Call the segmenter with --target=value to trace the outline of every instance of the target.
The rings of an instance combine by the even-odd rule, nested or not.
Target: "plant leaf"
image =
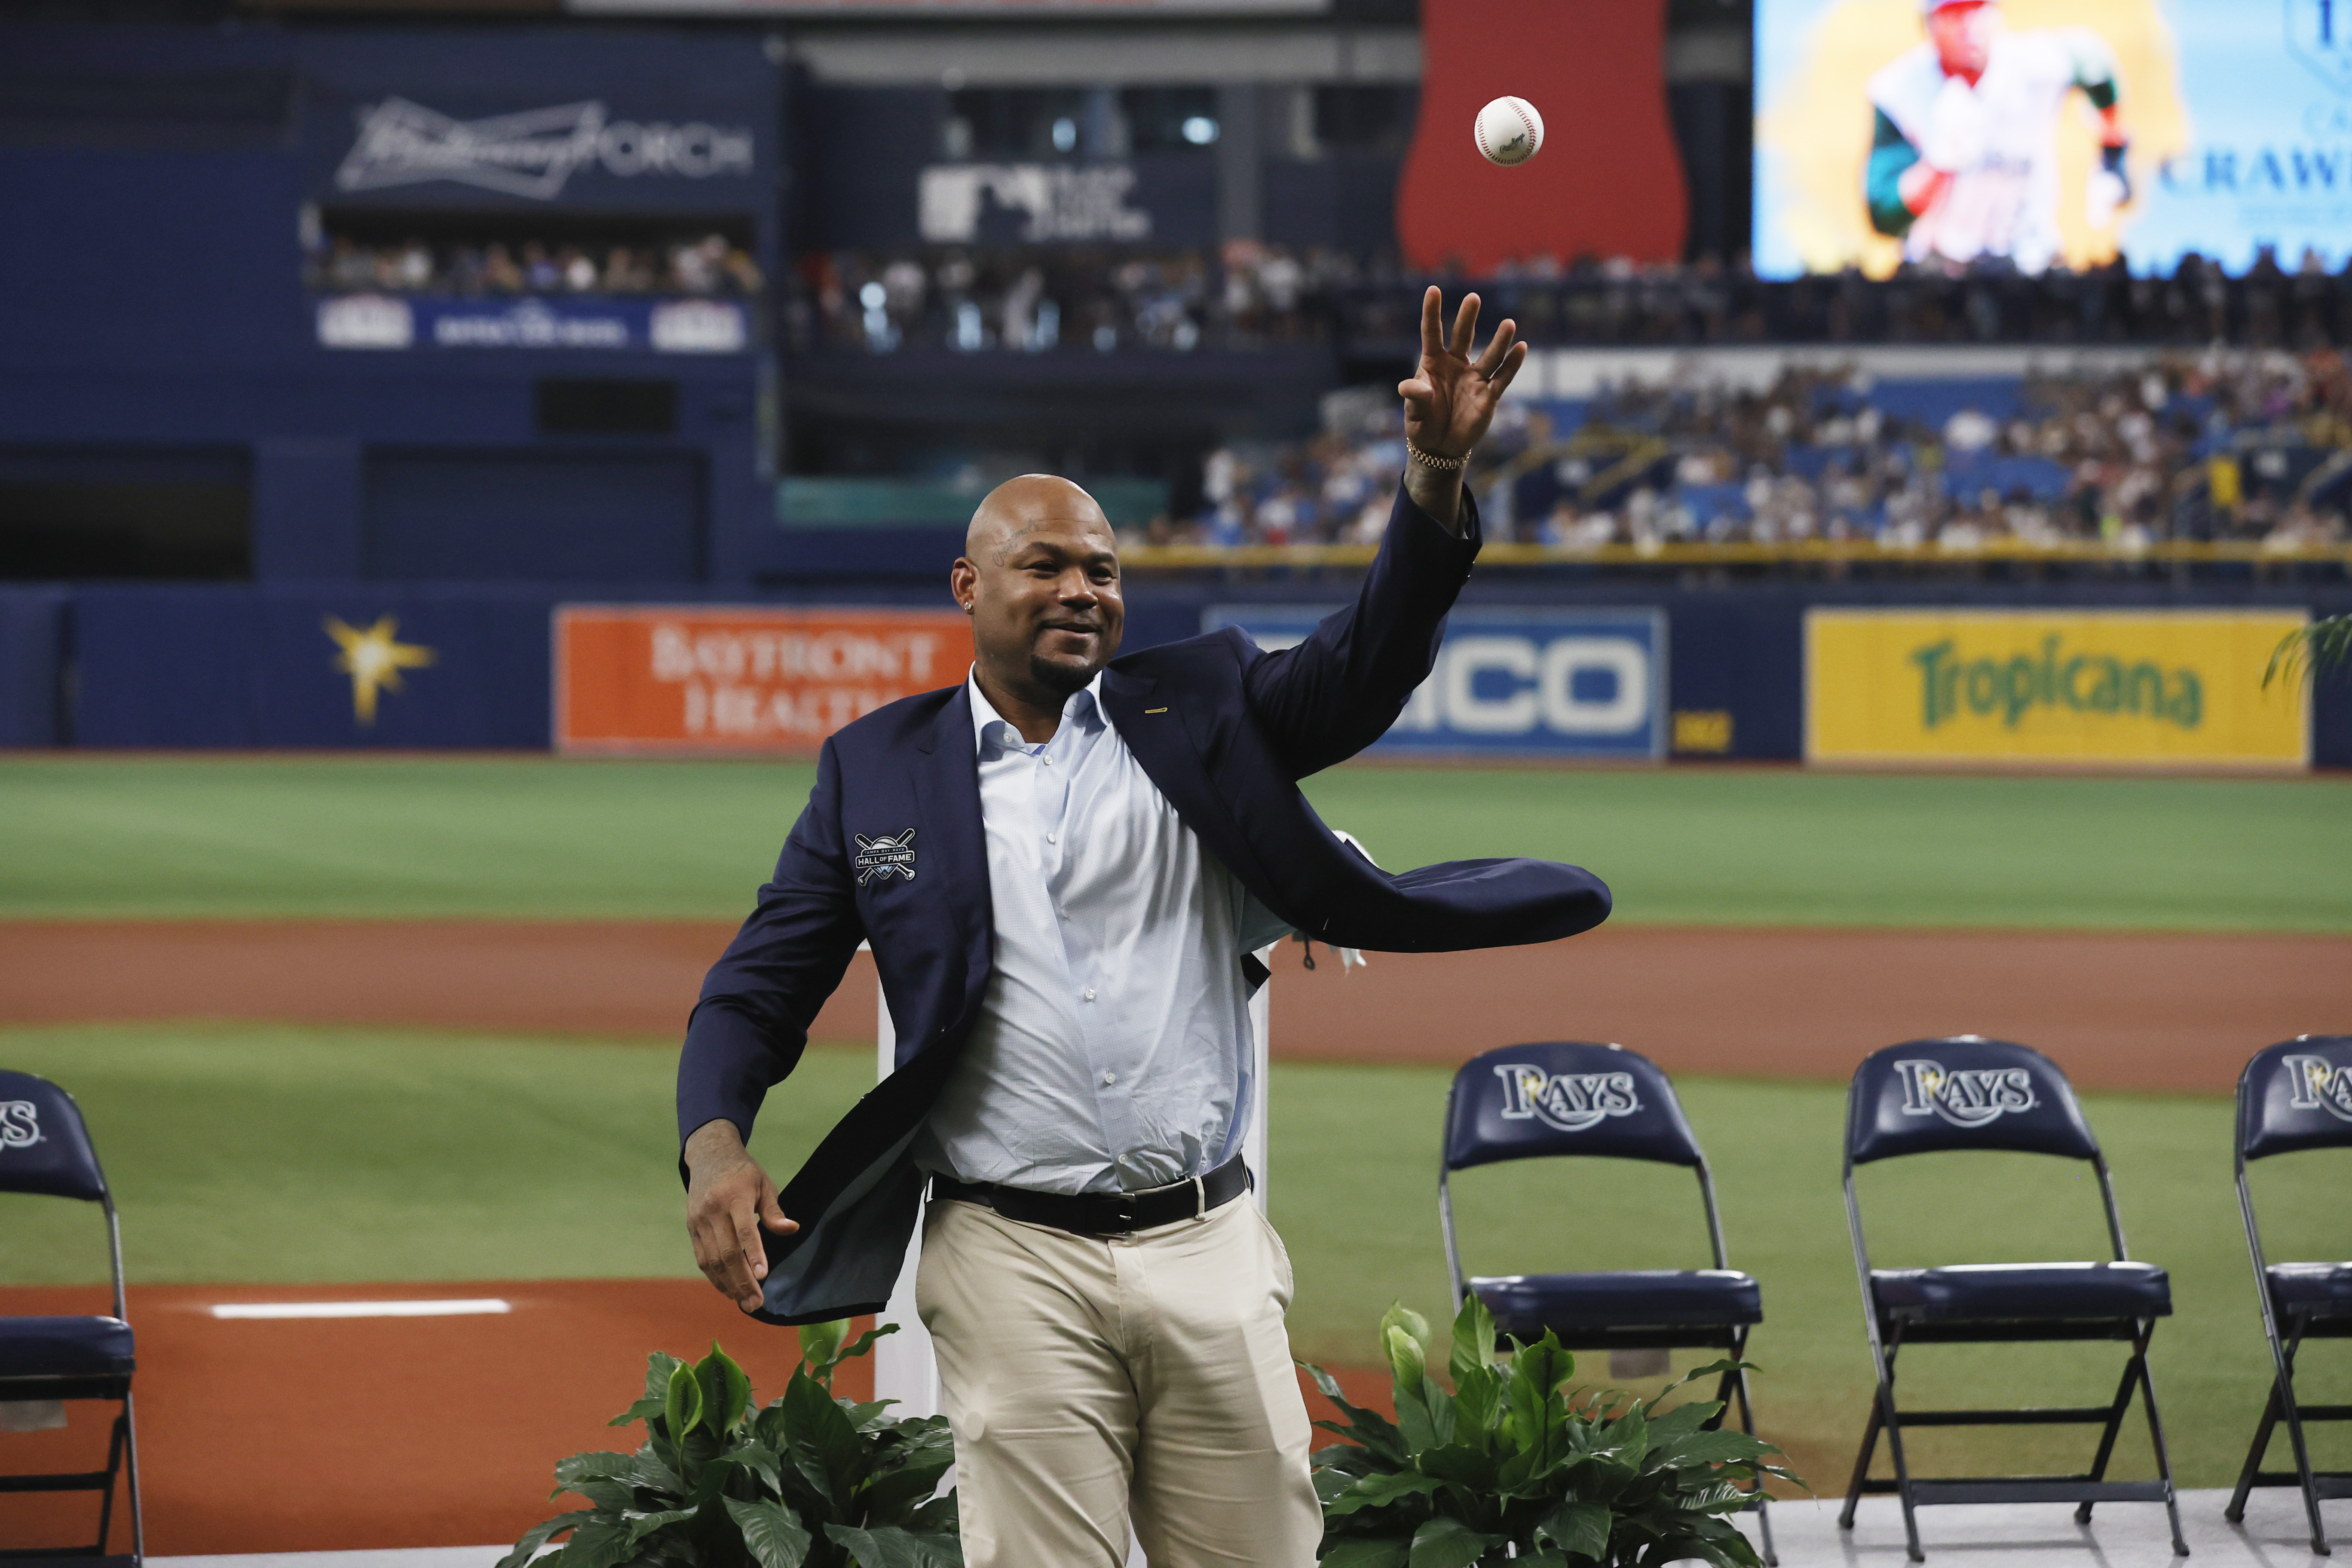
[[[1401,1301],[1394,1301],[1380,1321],[1378,1331],[1385,1344],[1389,1329],[1402,1326],[1416,1343],[1422,1346],[1425,1354],[1433,1338],[1427,1320],[1419,1313],[1403,1306]]]
[[[846,1515],[853,1489],[866,1473],[866,1448],[843,1408],[806,1370],[795,1370],[782,1401],[784,1449],[799,1470],[836,1516]]]
[[[666,1400],[670,1379],[676,1368],[681,1363],[678,1358],[661,1352],[656,1352],[649,1354],[645,1394],[646,1398],[658,1402]]]
[[[1318,1568],[1408,1568],[1411,1547],[1407,1541],[1384,1539],[1352,1539],[1340,1542],[1319,1559]]]
[[[627,1512],[635,1503],[633,1489],[624,1481],[608,1478],[579,1479],[564,1489],[587,1500],[603,1512],[615,1515]]]
[[[858,1358],[869,1352],[878,1339],[899,1331],[899,1325],[893,1323],[883,1323],[868,1331],[845,1348],[839,1351],[834,1359],[837,1363]]]
[[[520,1568],[531,1560],[552,1537],[597,1519],[595,1510],[576,1510],[561,1514],[531,1528],[519,1541],[514,1550],[497,1564],[495,1568]]]
[[[1562,1504],[1538,1527],[1539,1533],[1557,1542],[1567,1553],[1605,1561],[1611,1530],[1612,1511],[1606,1504],[1591,1501],[1570,1501]]]
[[[1741,1431],[1711,1430],[1688,1433],[1653,1448],[1651,1468],[1668,1467],[1678,1468],[1752,1459],[1779,1449]]]
[[[751,1403],[751,1384],[747,1373],[713,1341],[710,1352],[694,1369],[702,1395],[704,1425],[714,1433],[725,1433],[732,1427]]]
[[[1651,1401],[1648,1413],[1653,1447],[1665,1441],[1702,1428],[1722,1410],[1722,1405],[1710,1401],[1689,1401],[1662,1414],[1657,1411],[1655,1401]]]
[[[635,1403],[629,1408],[611,1418],[606,1425],[616,1427],[663,1414],[665,1402],[664,1398],[648,1396]]]
[[[688,1489],[677,1474],[649,1454],[626,1455],[610,1452],[590,1452],[572,1456],[557,1463],[554,1474],[562,1489],[578,1490],[577,1482],[609,1478],[632,1487],[657,1491],[673,1498],[682,1498]]]
[[[747,1472],[764,1484],[769,1491],[779,1493],[782,1491],[782,1460],[781,1456],[757,1438],[746,1436],[714,1460],[713,1464],[736,1468]]]
[[[1344,1427],[1329,1422],[1317,1422],[1318,1426],[1349,1437],[1367,1449],[1394,1463],[1403,1463],[1409,1452],[1401,1433],[1393,1424],[1374,1412],[1348,1402],[1332,1375],[1321,1366],[1301,1363],[1327,1399],[1349,1417],[1349,1425]]]
[[[813,1538],[791,1510],[781,1503],[722,1498],[725,1510],[741,1531],[742,1542],[761,1568],[802,1568]]]
[[[929,1500],[938,1489],[940,1480],[953,1462],[953,1454],[930,1453],[867,1481],[857,1497],[868,1524],[905,1523],[902,1514]]]
[[[1464,1300],[1454,1322],[1448,1369],[1458,1390],[1473,1370],[1491,1369],[1495,1363],[1496,1328],[1492,1315],[1475,1291],[1465,1291]]]
[[[798,1334],[802,1355],[812,1375],[824,1382],[824,1373],[830,1370],[839,1357],[840,1348],[849,1328],[849,1321],[845,1319],[799,1326]]]
[[[1423,1344],[1410,1333],[1405,1326],[1398,1324],[1383,1330],[1383,1343],[1386,1359],[1392,1371],[1401,1399],[1407,1390],[1417,1391],[1426,1373],[1426,1353]]]
[[[953,1536],[919,1534],[889,1525],[865,1530],[830,1523],[825,1528],[826,1535],[851,1552],[858,1568],[963,1568],[961,1545]]]
[[[614,1568],[634,1553],[635,1543],[625,1525],[598,1521],[583,1523],[573,1532],[572,1539],[559,1555],[565,1568]]]
[[[1409,1553],[1408,1568],[1470,1568],[1491,1547],[1500,1545],[1502,1540],[1477,1532],[1455,1519],[1442,1516],[1426,1521],[1415,1532]]]
[[[692,1520],[699,1510],[694,1507],[641,1515],[627,1521],[630,1543],[633,1547],[642,1543],[645,1538],[670,1525]]]
[[[691,1367],[682,1362],[674,1365],[666,1393],[664,1416],[673,1440],[683,1447],[686,1438],[700,1422],[703,1411],[703,1397],[699,1383]]]
[[[2287,634],[2273,649],[2262,678],[2262,689],[2267,689],[2274,679],[2282,679],[2291,686],[2314,681],[2321,675],[2352,658],[2352,615],[2339,615],[2320,619]]]
[[[1405,1496],[1433,1494],[1444,1483],[1444,1479],[1410,1470],[1366,1477],[1355,1480],[1326,1505],[1327,1517],[1339,1517],[1365,1508],[1382,1506]]]

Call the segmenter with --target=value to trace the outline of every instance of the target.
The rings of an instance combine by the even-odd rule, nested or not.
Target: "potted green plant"
[[[877,1327],[845,1347],[845,1321],[801,1328],[802,1356],[782,1397],[758,1408],[748,1376],[714,1342],[709,1355],[692,1364],[656,1352],[648,1360],[645,1396],[610,1424],[645,1423],[646,1438],[635,1453],[582,1452],[558,1463],[553,1498],[573,1492],[591,1505],[551,1518],[526,1533],[498,1568],[522,1568],[553,1539],[568,1535],[566,1544],[537,1561],[545,1568],[961,1568],[954,1495],[934,1495],[954,1455],[945,1417],[892,1418],[888,1401],[856,1402],[833,1394],[834,1373],[897,1326]]]
[[[1326,1522],[1319,1568],[1461,1568],[1507,1562],[1562,1568],[1646,1568],[1695,1558],[1727,1568],[1760,1568],[1759,1554],[1726,1516],[1749,1506],[1755,1494],[1742,1485],[1767,1476],[1796,1479],[1764,1458],[1780,1451],[1748,1434],[1714,1427],[1721,1405],[1695,1399],[1669,1408],[1612,1391],[1563,1395],[1576,1363],[1549,1331],[1532,1346],[1512,1340],[1507,1365],[1498,1364],[1495,1322],[1474,1293],[1455,1318],[1449,1357],[1452,1393],[1428,1374],[1430,1327],[1418,1313],[1394,1306],[1381,1322],[1381,1349],[1394,1374],[1396,1422],[1349,1403],[1326,1370],[1307,1368],[1348,1420],[1317,1424],[1349,1439],[1314,1455]],[[1719,1361],[1690,1372],[1673,1387],[1740,1364]]]

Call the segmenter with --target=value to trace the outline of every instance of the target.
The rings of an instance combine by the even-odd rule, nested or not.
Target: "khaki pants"
[[[1273,1230],[1245,1194],[1202,1217],[1115,1238],[1089,1237],[1011,1220],[974,1203],[934,1202],[927,1214],[918,1283],[918,1311],[935,1340],[945,1409],[955,1436],[963,1552],[968,1568],[1121,1568],[1131,1523],[1151,1568],[1310,1568],[1321,1536],[1320,1509],[1309,1478],[1310,1431],[1282,1322],[1294,1284],[1286,1256]]]

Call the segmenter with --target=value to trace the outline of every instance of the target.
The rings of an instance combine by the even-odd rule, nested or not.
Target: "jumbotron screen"
[[[1853,267],[1884,277],[1905,260],[2013,266],[2026,273],[2125,260],[2134,272],[2169,271],[2191,250],[2239,272],[2267,245],[2289,271],[2312,249],[2332,271],[2352,258],[2352,0],[1758,0],[1753,259],[1759,274],[1779,278]]]

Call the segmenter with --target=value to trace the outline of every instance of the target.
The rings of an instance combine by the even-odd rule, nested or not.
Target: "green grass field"
[[[673,1055],[664,1047],[271,1026],[89,1026],[0,1030],[0,1060],[73,1085],[121,1194],[132,1278],[153,1282],[415,1281],[689,1274],[667,1111]],[[1696,1080],[1680,1087],[1717,1170],[1733,1261],[1763,1281],[1769,1322],[1751,1343],[1764,1420],[1821,1490],[1836,1490],[1868,1396],[1867,1363],[1837,1181],[1840,1087]],[[1447,1076],[1441,1069],[1283,1066],[1273,1075],[1271,1200],[1299,1279],[1291,1328],[1299,1354],[1357,1364],[1373,1362],[1370,1330],[1391,1299],[1438,1316],[1448,1304],[1433,1199],[1439,1117]],[[2229,1108],[2220,1100],[2098,1095],[2087,1106],[2114,1163],[2133,1250],[2171,1269],[2179,1315],[2158,1334],[2157,1373],[2184,1482],[2223,1485],[2252,1426],[2267,1373],[2229,1175]],[[1456,1191],[1473,1270],[1696,1265],[1705,1258],[1696,1195],[1685,1173],[1599,1163],[1469,1172]],[[1864,1195],[1881,1263],[2096,1257],[2101,1242],[2094,1190],[2074,1165],[2010,1157],[1950,1155],[1865,1172]],[[2106,1396],[2118,1358],[2059,1346],[1929,1350],[1906,1364],[1915,1399],[1979,1402],[2006,1388],[2034,1401],[2093,1403]],[[0,1280],[67,1282],[102,1277],[101,1235],[94,1211],[50,1200],[0,1201]],[[2258,1171],[2276,1256],[2343,1257],[2342,1204],[2352,1161],[2314,1154]],[[870,1078],[865,1049],[820,1047],[769,1103],[755,1149],[783,1175]],[[2063,1464],[2073,1434],[1965,1433],[1921,1444],[1919,1463]],[[2347,1398],[2352,1359],[2326,1345],[2307,1356],[2310,1396]],[[2323,1451],[2341,1461],[2352,1446],[2330,1436]]]
[[[162,1025],[0,1029],[0,1062],[61,1079],[80,1095],[121,1194],[132,1276],[155,1282],[411,1281],[688,1274],[670,1115],[674,1046],[509,1039],[385,1030]],[[2352,781],[1831,775],[1780,770],[1442,771],[1348,767],[1309,782],[1318,806],[1390,864],[1520,853],[1582,862],[1612,883],[1620,921],[1691,923],[2352,931]],[[0,918],[736,918],[806,796],[812,771],[799,764],[587,763],[521,758],[88,757],[0,759]],[[1764,1281],[1769,1322],[1753,1342],[1764,1419],[1822,1490],[1836,1490],[1865,1405],[1868,1370],[1836,1176],[1843,1087],[1694,1080],[1682,1088],[1718,1170],[1734,1262]],[[1302,1355],[1361,1364],[1388,1301],[1446,1310],[1433,1199],[1441,1070],[1285,1065],[1274,1071],[1272,1205],[1297,1266],[1293,1335]],[[2215,1485],[2231,1477],[2268,1375],[2228,1173],[2229,1108],[2222,1101],[2105,1095],[2089,1106],[2116,1166],[2134,1251],[2172,1268],[2179,1315],[2158,1333],[2157,1364],[2183,1480]],[[1472,1172],[1460,1191],[1472,1268],[1691,1265],[1704,1258],[1696,1200],[1680,1173],[1558,1168]],[[2070,1166],[1952,1155],[1864,1173],[1884,1263],[2098,1255],[2095,1196]],[[1930,1351],[1906,1364],[1915,1399],[1972,1404],[2012,1387],[2041,1402],[2095,1403],[2110,1390],[2117,1359],[2063,1346]],[[781,1177],[871,1079],[865,1048],[818,1048],[764,1113],[756,1147]],[[101,1258],[94,1216],[66,1205],[0,1199],[0,1281],[94,1279]],[[2344,1258],[2346,1164],[2316,1155],[2263,1175],[2284,1255]],[[2072,1468],[2074,1433],[1973,1430],[1919,1444],[1918,1467]],[[2315,1397],[2347,1398],[2352,1360],[2322,1346],[2307,1359]],[[2321,1456],[2346,1464],[2352,1439],[2330,1433]]]
[[[1317,806],[1393,867],[1480,855],[1537,855],[1586,864],[1612,884],[1622,921],[1748,924],[2027,926],[2232,931],[2352,931],[2352,781],[1829,775],[1786,770],[1435,771],[1349,766],[1309,781]],[[752,763],[603,763],[521,758],[96,758],[0,759],[0,918],[294,917],[736,919],[807,796],[808,766]]]

